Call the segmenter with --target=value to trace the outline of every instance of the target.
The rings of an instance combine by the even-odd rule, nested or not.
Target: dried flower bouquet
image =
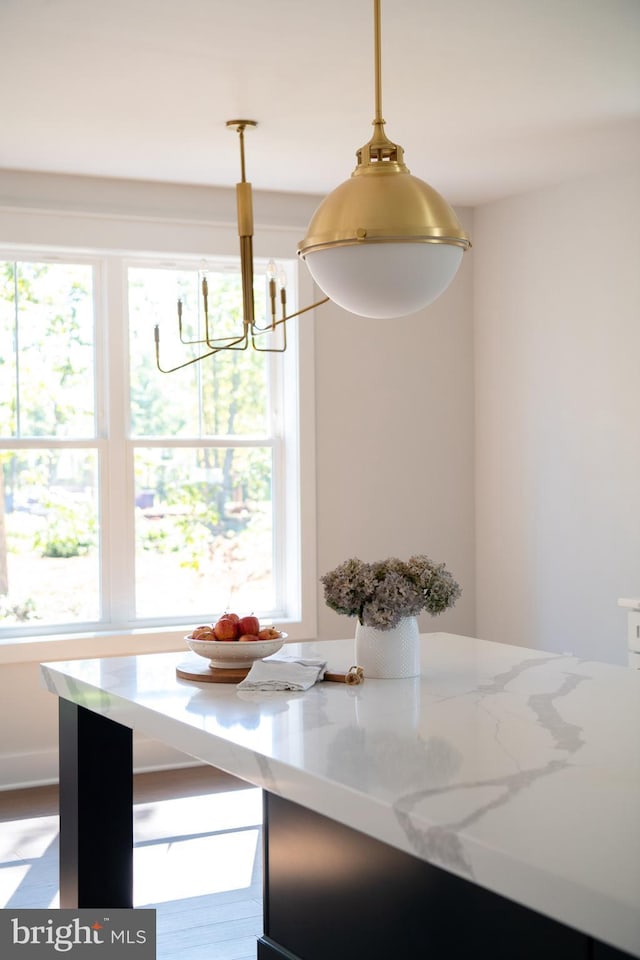
[[[461,594],[461,589],[443,563],[436,563],[423,555],[415,555],[404,561],[395,558],[369,563],[352,557],[321,577],[327,605],[338,613],[350,616],[357,616],[361,624],[384,630],[393,629],[404,617],[417,616],[423,609],[435,616],[453,605]]]

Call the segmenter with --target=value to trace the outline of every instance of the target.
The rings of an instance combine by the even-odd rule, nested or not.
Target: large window
[[[153,326],[159,325],[162,364],[173,367],[205,351],[200,291],[203,264],[127,261],[120,259],[4,258],[0,265],[0,635],[29,635],[84,629],[129,629],[135,626],[189,623],[235,607],[279,620],[299,618],[301,601],[297,429],[297,344],[293,328],[286,353],[229,350],[165,376],[156,369]],[[227,336],[242,326],[240,279],[237,264],[208,263],[209,311],[216,336]],[[257,315],[265,311],[264,272],[256,270],[255,297]],[[176,303],[183,303],[183,326],[179,334]]]

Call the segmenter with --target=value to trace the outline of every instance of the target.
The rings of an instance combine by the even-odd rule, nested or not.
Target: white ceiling
[[[233,185],[239,177],[237,139],[224,125],[229,117],[257,118],[259,129],[248,134],[247,175],[256,188],[325,194],[352,173],[355,150],[370,138],[373,109],[373,0],[0,0],[2,118],[0,131],[0,167],[199,184]],[[410,171],[431,183],[453,203],[473,205],[624,162],[640,162],[640,0],[382,0],[383,110],[390,138],[402,144]]]

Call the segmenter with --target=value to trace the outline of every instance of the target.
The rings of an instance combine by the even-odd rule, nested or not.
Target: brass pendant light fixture
[[[335,302],[350,312],[373,318],[395,318],[414,313],[440,296],[454,277],[470,241],[447,202],[427,183],[411,175],[404,162],[402,147],[390,141],[385,134],[381,98],[381,29],[380,0],[374,0],[375,94],[374,134],[370,141],[356,152],[357,164],[350,178],[329,194],[316,210],[298,251],[319,287]]]
[[[184,340],[182,330],[182,302],[178,301],[178,324],[181,343],[200,345],[204,352],[199,356],[166,369],[161,366],[159,327],[154,330],[157,368],[167,374],[223,351],[252,349],[265,352],[281,352],[286,349],[286,321],[331,300],[348,311],[368,318],[398,318],[416,312],[438,298],[450,284],[471,242],[446,200],[424,181],[412,176],[404,162],[402,147],[387,138],[382,114],[381,75],[381,23],[380,0],[374,0],[375,109],[373,138],[356,152],[357,164],[350,178],[338,186],[320,203],[298,248],[298,255],[305,261],[315,281],[326,297],[287,316],[285,286],[280,285],[280,318],[276,314],[276,269],[267,269],[272,319],[261,326],[255,319],[253,291],[253,223],[252,190],[245,174],[244,131],[257,125],[253,120],[229,120],[226,125],[239,133],[241,180],[236,186],[243,301],[243,327],[235,336],[215,337],[209,322],[207,278],[202,280],[204,339],[193,341]]]

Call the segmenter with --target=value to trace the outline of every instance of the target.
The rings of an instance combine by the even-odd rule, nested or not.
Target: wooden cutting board
[[[246,677],[250,669],[250,665],[246,667],[226,668],[218,668],[209,666],[209,664],[203,660],[202,666],[198,663],[193,663],[189,662],[180,664],[176,667],[176,674],[179,678],[187,680],[202,682],[233,683],[237,684]]]

